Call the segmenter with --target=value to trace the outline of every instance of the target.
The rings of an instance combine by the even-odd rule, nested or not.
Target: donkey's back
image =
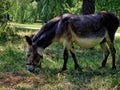
[[[58,27],[56,31],[57,35],[56,36],[60,38],[65,39],[68,41],[71,41],[72,40],[79,44],[79,45],[83,47],[84,46],[85,48],[89,48],[93,47],[97,44],[100,43],[107,38],[110,38],[111,42],[113,42],[115,33],[119,25],[119,21],[117,17],[112,13],[104,11],[98,13],[97,14],[85,15],[68,14],[65,14],[61,16],[61,20],[59,22]],[[88,47],[85,47],[86,46]]]

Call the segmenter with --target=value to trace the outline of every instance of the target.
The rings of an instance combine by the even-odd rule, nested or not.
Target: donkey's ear
[[[31,46],[32,45],[32,41],[30,37],[29,36],[25,36],[26,42],[29,43],[27,44]]]

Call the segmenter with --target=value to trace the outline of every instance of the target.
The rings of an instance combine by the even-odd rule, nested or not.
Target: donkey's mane
[[[32,40],[33,42],[39,38],[42,34],[48,32],[50,29],[51,31],[51,29],[60,19],[60,17],[56,17],[54,18],[49,21],[44,25],[43,26],[33,37]]]

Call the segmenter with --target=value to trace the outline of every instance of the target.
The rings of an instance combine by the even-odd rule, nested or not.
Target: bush
[[[3,24],[0,28],[0,40],[2,43],[8,41],[14,41],[16,39],[20,38],[19,34],[18,36],[15,30],[15,28],[10,28],[9,25],[4,24],[4,26]]]
[[[33,23],[37,20],[43,20],[45,22],[56,16],[60,15],[64,13],[70,13],[77,14],[81,14],[82,2],[83,4],[82,0],[9,0],[10,7],[9,8],[8,12],[10,16],[11,20],[12,20],[16,22],[23,23]],[[120,8],[119,6],[120,0],[95,0],[96,4],[95,2],[96,8],[95,6],[96,12],[98,12],[102,10],[106,10],[114,13],[120,17]],[[0,12],[2,11],[1,9]],[[1,0],[3,1],[5,0]]]
[[[97,12],[100,11],[105,10],[115,13],[120,19],[120,6],[119,8],[120,1],[118,0],[96,0],[96,10]]]

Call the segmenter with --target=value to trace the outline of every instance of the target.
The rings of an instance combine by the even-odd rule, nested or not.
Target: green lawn
[[[46,49],[44,53],[44,57],[42,65],[42,68],[35,74],[28,72],[25,65],[26,61],[25,53],[26,47],[26,43],[24,37],[26,35],[30,35],[36,32],[36,30],[30,30],[32,29],[26,30],[27,29],[21,30],[21,29],[16,31],[19,38],[13,38],[14,36],[11,37],[9,41],[5,41],[1,43],[0,44],[0,90],[7,90],[7,89],[11,90],[15,89],[20,90],[120,90],[120,37],[116,37],[115,42],[115,46],[117,51],[116,55],[116,59],[117,69],[115,70],[111,70],[111,65],[112,61],[111,60],[111,55],[108,59],[107,66],[103,69],[97,69],[100,67],[102,60],[102,52],[99,46],[95,47],[93,50],[87,49],[81,49],[77,46],[75,46],[75,51],[77,56],[78,62],[82,69],[82,71],[80,70],[74,70],[74,64],[72,59],[70,55],[67,66],[68,64],[68,70],[63,73],[59,73],[59,71],[62,67],[63,63],[63,55],[62,44],[60,43],[55,43],[50,46]],[[36,27],[39,26],[41,27],[41,23],[40,25],[33,24],[35,28]],[[27,26],[31,26],[33,25],[29,25]],[[117,31],[120,31],[120,27],[119,30]]]
[[[120,32],[120,26],[117,31],[119,34]]]
[[[40,29],[42,26],[42,24],[40,23],[26,24],[23,24],[11,22],[7,23],[11,26],[22,28],[33,29]]]

